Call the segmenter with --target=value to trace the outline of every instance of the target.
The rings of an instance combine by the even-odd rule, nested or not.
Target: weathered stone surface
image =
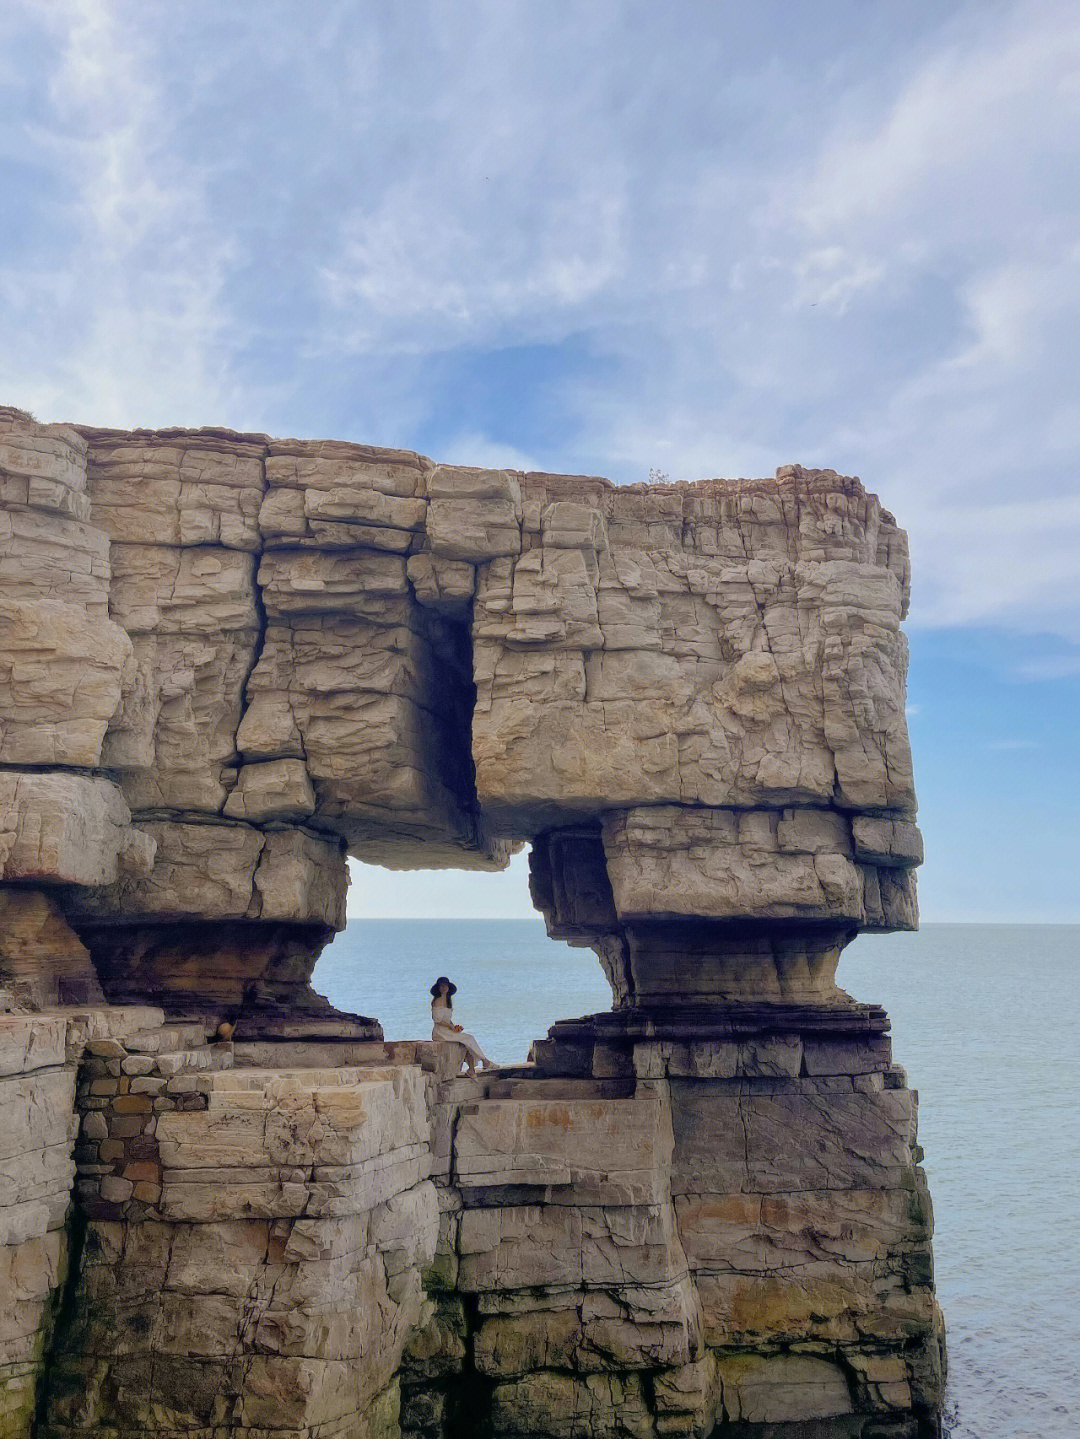
[[[470,1210],[463,1213],[459,1240],[461,1260],[459,1287],[466,1292],[546,1286],[617,1285],[632,1276],[634,1283],[644,1285],[668,1283],[685,1272],[685,1262],[675,1234],[673,1215],[669,1205],[606,1209],[533,1205]]]
[[[559,1190],[570,1190],[575,1204],[658,1204],[668,1197],[667,1173],[672,1143],[669,1108],[660,1097],[647,1094],[635,1098],[570,1102],[562,1099],[492,1099],[460,1109],[455,1138],[455,1180],[459,1186],[476,1189],[502,1185],[535,1186],[551,1191],[549,1199],[559,1203]]]
[[[121,700],[125,675],[132,673],[132,642],[117,625],[89,614],[86,608],[57,598],[24,600],[7,593],[6,585],[0,592],[0,762],[18,765],[57,764],[93,766],[99,763],[107,727]]]
[[[836,1364],[811,1356],[789,1355],[785,1356],[722,1360],[718,1366],[723,1389],[726,1415],[732,1421],[778,1423],[836,1417],[852,1413],[851,1397],[845,1374]]]
[[[211,1421],[223,1396],[218,1426],[247,1413],[311,1439],[326,1425],[350,1424],[363,1406],[418,1435],[483,1400],[471,1419],[508,1438],[581,1433],[710,1434],[714,1422],[785,1423],[863,1414],[890,1421],[932,1401],[941,1373],[935,1349],[939,1320],[929,1284],[929,1209],[915,1157],[911,1097],[898,1088],[854,1086],[880,1073],[805,1035],[793,1050],[814,1049],[819,1079],[799,1078],[774,1042],[736,1045],[728,1063],[698,1054],[699,1079],[642,1080],[627,1098],[610,1081],[524,1079],[432,1088],[415,1066],[320,1067],[318,1044],[306,1066],[288,1071],[235,1067],[232,1045],[207,1046],[198,1025],[137,1029],[108,1024],[86,1039],[77,1194],[90,1219],[80,1272],[50,1366],[47,1432],[93,1432],[122,1422],[148,1434]],[[0,1152],[37,1146],[18,1195],[3,1195],[20,1296],[2,1336],[9,1353],[39,1356],[8,1385],[30,1414],[63,1256],[58,1229],[70,1184],[73,1071],[63,1068],[65,1019],[16,1015],[0,1023],[0,1059],[22,1088],[0,1097],[7,1125]],[[448,1172],[462,1189],[436,1189],[425,1177],[445,1105],[453,1109]],[[488,1387],[458,1391],[471,1365]],[[447,1283],[472,1300],[471,1312],[443,1288]]]
[[[259,550],[258,514],[265,489],[262,458],[265,447],[259,442],[221,433],[153,437],[138,432],[91,431],[87,486],[95,521],[114,542],[182,547],[215,545],[252,552]]]
[[[623,918],[682,915],[730,919],[746,917],[767,919],[812,917],[864,922],[863,876],[853,860],[850,832],[842,817],[829,811],[690,809],[659,806],[626,811],[605,827],[604,842],[617,910]]]
[[[73,1177],[72,1146],[76,1131],[74,1070],[66,1067],[68,1023],[63,1017],[36,1015],[0,1015],[0,1433],[7,1439],[28,1439],[34,1418],[61,1285],[66,1271],[68,1244],[64,1227]]]
[[[337,928],[342,926],[346,872],[340,845],[297,830],[266,832],[253,826],[239,823],[205,824],[146,821],[141,828],[154,844],[153,866],[148,873],[123,875],[115,885],[90,892],[76,907],[80,916],[152,916],[165,920],[189,917],[212,919],[236,918],[317,921]]]
[[[671,1081],[672,1120],[676,1137],[676,1158],[672,1175],[673,1192],[700,1187],[708,1191],[774,1193],[804,1189],[903,1189],[911,1171],[915,1108],[910,1090],[896,1090],[866,1093],[855,1091],[845,1075],[833,1087],[818,1093],[796,1080],[746,1081],[723,1088],[687,1080]],[[794,1132],[801,1136],[798,1149],[790,1143]]]
[[[31,1071],[62,1066],[66,1059],[67,1020],[59,1016],[0,1014],[0,1076],[4,1077]]]
[[[597,490],[591,504],[574,506],[574,525],[559,532],[555,503],[528,553],[486,567],[480,579],[476,625],[478,689],[476,749],[479,793],[490,805],[535,812],[547,804],[590,810],[660,802],[714,805],[831,804],[835,796],[845,805],[910,810],[913,798],[902,703],[904,648],[897,627],[906,602],[907,568],[902,536],[886,513],[850,479],[790,467],[775,480]],[[544,509],[549,477],[527,477],[522,506]],[[537,724],[515,727],[512,716],[528,705]],[[563,549],[567,532],[582,549]]]
[[[410,556],[407,565],[407,573],[418,603],[451,615],[466,618],[475,591],[476,567],[470,563],[452,560],[426,552],[420,552]]]
[[[651,1439],[656,1433],[655,1422],[646,1402],[641,1379],[636,1375],[591,1375],[581,1378],[545,1371],[496,1386],[493,1397],[494,1433],[500,1436],[529,1434],[541,1439],[575,1439],[588,1435],[600,1439]]]
[[[921,835],[912,821],[886,819],[869,816],[856,816],[851,825],[856,857],[860,860],[874,865],[907,869],[921,864],[923,860],[923,848]]]
[[[314,791],[316,819],[342,833],[354,854],[379,862],[400,863],[423,851],[426,863],[501,868],[507,848],[487,842],[475,817],[462,809],[469,779],[461,748],[468,715],[453,687],[466,684],[467,655],[454,632],[442,630],[401,595],[386,602],[377,621],[356,613],[298,613],[287,623],[271,618],[257,665],[248,680],[249,703],[236,740],[247,761],[286,758],[301,760]]]
[[[82,503],[86,477],[86,440],[71,426],[39,424],[21,412],[5,406],[0,408],[0,500],[5,507],[39,509],[82,519],[87,517],[87,506]]]
[[[85,493],[86,441],[69,426],[42,426],[16,411],[0,407],[0,761],[10,764],[98,765],[105,732],[131,672],[131,643],[123,630],[109,619],[110,556],[108,536],[88,522],[90,508]]]
[[[914,871],[922,857],[904,716],[906,539],[857,479],[788,466],[771,479],[616,487],[601,479],[436,465],[414,453],[208,430],[81,431],[0,409],[0,1291],[0,1436],[89,1434],[303,1439],[711,1435],[715,1427],[840,1424],[849,1436],[908,1435],[939,1403],[943,1364],[913,1098],[891,1061],[884,1013],[836,988],[837,961],[856,932],[916,925]],[[345,853],[384,865],[499,868],[519,843],[532,842],[532,891],[553,935],[595,950],[613,987],[614,1012],[556,1025],[523,1069],[465,1081],[429,1045],[384,1043],[377,1021],[338,1014],[307,983],[319,949],[344,921]],[[86,1240],[56,1336],[52,1332],[72,1202]]]
[[[81,1157],[77,1191],[90,1216],[79,1277],[53,1362],[48,1401],[48,1432],[101,1432],[117,1425],[144,1433],[166,1434],[214,1421],[242,1432],[394,1434],[399,1404],[395,1377],[406,1341],[419,1324],[423,1306],[420,1274],[433,1260],[439,1225],[439,1204],[419,1158],[428,1129],[423,1078],[417,1069],[242,1071],[224,1063],[198,1067],[200,1083],[185,1111],[135,1112],[123,1093],[108,1096],[104,1123],[120,1152],[103,1164]],[[174,1075],[166,1031],[151,1067]]]
[[[34,1010],[59,1003],[85,1003],[102,998],[97,976],[88,952],[66,921],[54,898],[40,890],[0,887],[0,983],[21,1007]],[[56,1062],[63,1063],[63,1029],[61,1025],[61,1054]],[[7,1072],[0,1057],[0,1074]]]
[[[231,818],[252,821],[303,819],[315,811],[315,795],[307,769],[302,760],[286,758],[244,765],[239,772],[236,786],[224,805],[224,814]]]
[[[12,651],[34,652],[0,701],[0,755],[26,763],[102,765],[117,774],[135,821],[175,827],[175,849],[193,849],[192,822],[222,819],[336,835],[356,856],[378,863],[501,867],[515,842],[535,840],[564,872],[580,860],[555,837],[582,825],[595,836],[589,864],[612,895],[603,916],[551,916],[563,934],[598,951],[619,1003],[751,992],[828,995],[832,960],[857,928],[910,927],[916,918],[912,871],[920,856],[903,707],[908,569],[903,532],[857,480],[788,466],[772,480],[616,487],[601,479],[441,466],[410,452],[209,431],[67,431],[3,413],[10,572],[0,572],[12,624]],[[202,863],[181,865],[193,886],[181,906],[163,857],[149,886],[97,881],[114,896],[88,905],[95,917],[153,913],[160,884],[161,912],[334,922],[330,905],[291,894],[250,905],[247,873],[205,878]],[[724,961],[725,941],[701,922],[782,925],[740,944],[741,981]],[[248,871],[255,837],[218,830],[211,836]],[[655,930],[695,920],[662,981],[664,938]],[[67,612],[88,631],[69,653],[59,633]],[[575,881],[552,872],[552,895],[569,895]]]
[[[154,856],[154,842],[147,832],[132,827],[130,813],[117,788],[105,778],[89,778],[73,774],[9,771],[0,774],[0,880],[95,886],[115,884],[120,878],[138,880],[150,874]]]
[[[510,472],[439,465],[426,476],[426,490],[429,500],[426,518],[427,539],[432,554],[442,560],[476,563],[520,553],[521,546],[520,514],[521,494],[518,478]]]

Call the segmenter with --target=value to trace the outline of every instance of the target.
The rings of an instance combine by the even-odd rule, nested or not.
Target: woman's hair
[[[453,1004],[452,997],[456,990],[457,986],[452,983],[446,976],[440,976],[431,988],[430,992],[435,999],[439,998],[440,988],[445,985],[447,989],[445,1000],[447,1007],[452,1010]]]

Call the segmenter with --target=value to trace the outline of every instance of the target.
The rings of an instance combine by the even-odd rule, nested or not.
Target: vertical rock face
[[[17,1298],[0,1334],[5,1436],[44,1433],[348,1436],[602,1436],[734,1433],[932,1434],[942,1366],[913,1099],[889,1053],[886,1015],[836,987],[837,961],[858,931],[915,927],[914,869],[922,859],[904,714],[906,537],[858,480],[788,466],[773,479],[616,487],[601,479],[441,466],[413,453],[210,430],[125,432],[49,425],[0,409],[0,993],[15,1026],[59,1024],[66,1057],[29,1065],[26,1113],[56,1115],[64,1134],[20,1132],[8,1147],[23,1172],[55,1156],[48,1199],[2,1198],[0,1239]],[[533,895],[552,935],[595,950],[614,992],[611,1012],[558,1021],[525,1066],[477,1084],[442,1078],[445,1056],[383,1041],[377,1020],[336,1013],[307,982],[321,946],[343,924],[347,854],[385,866],[498,868],[528,841]],[[76,1259],[60,1306],[73,1113],[81,1115],[72,1219]],[[236,1047],[206,1044],[223,1020],[238,1025]]]

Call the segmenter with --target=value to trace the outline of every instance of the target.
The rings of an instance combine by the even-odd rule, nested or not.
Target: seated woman
[[[452,997],[457,987],[445,976],[440,976],[430,990],[433,998],[431,1010],[433,1024],[432,1039],[436,1042],[456,1042],[465,1048],[469,1075],[476,1075],[475,1063],[478,1059],[485,1068],[492,1067],[492,1062],[483,1052],[474,1036],[463,1031],[463,1027],[452,1020]]]

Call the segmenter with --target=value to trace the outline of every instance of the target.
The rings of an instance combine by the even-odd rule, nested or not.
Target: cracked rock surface
[[[115,927],[117,955],[103,978],[114,997],[162,1000],[180,1013],[196,1003],[194,989],[170,990],[169,966],[183,961],[176,924],[194,918],[294,925],[312,954],[341,921],[346,852],[381,865],[498,868],[521,842],[533,842],[550,926],[599,952],[620,1003],[791,989],[781,959],[734,974],[718,926],[757,924],[790,953],[840,949],[855,931],[915,924],[914,868],[921,856],[903,702],[908,564],[904,532],[857,480],[789,465],[771,479],[615,486],[599,478],[449,467],[410,452],[210,430],[116,431],[48,424],[0,410],[0,759],[7,788],[0,830],[2,879],[63,886],[59,906],[95,955]],[[570,920],[564,901],[581,879],[552,869],[592,847],[603,912]],[[657,972],[655,926],[682,927],[667,982]],[[234,1007],[271,973],[239,965]],[[141,946],[140,993],[122,974],[133,945]],[[160,965],[146,964],[147,933],[156,926]]]
[[[892,1060],[885,1013],[836,987],[841,950],[859,931],[914,928],[921,852],[904,707],[908,562],[904,532],[857,479],[789,465],[767,479],[621,486],[593,477],[444,466],[411,452],[211,430],[129,431],[45,424],[0,407],[0,1439],[225,1439],[713,1439],[935,1439],[944,1368],[914,1096]],[[556,1022],[525,1065],[470,1081],[425,1042],[385,1040],[376,1019],[338,1013],[308,983],[321,947],[344,923],[348,854],[384,867],[500,868],[528,842],[532,895],[552,935],[595,950],[613,990],[611,1012]]]

